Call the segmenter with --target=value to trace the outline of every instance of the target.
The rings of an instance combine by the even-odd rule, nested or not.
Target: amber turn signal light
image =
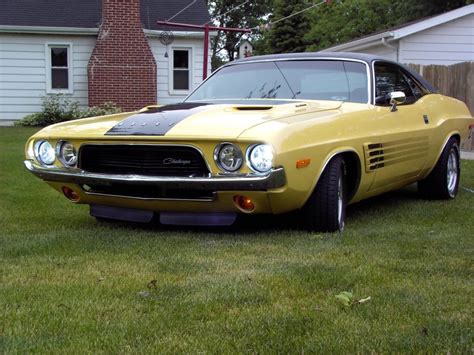
[[[246,212],[250,212],[254,210],[255,209],[255,205],[251,199],[245,196],[237,195],[238,196],[234,196],[234,201],[239,208]]]
[[[302,160],[297,160],[296,162],[296,166],[298,169],[308,167],[310,164],[311,160],[309,159],[300,159]]]
[[[81,199],[80,198],[79,194],[70,188],[65,186],[63,186],[62,189],[62,191],[66,198],[73,202],[77,202]]]

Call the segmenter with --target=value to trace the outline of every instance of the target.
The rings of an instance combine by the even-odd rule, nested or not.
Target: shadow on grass
[[[308,232],[304,227],[304,222],[300,217],[298,211],[279,215],[239,215],[237,220],[232,226],[195,226],[173,225],[162,225],[157,215],[151,223],[136,223],[108,220],[110,221],[97,221],[98,224],[114,228],[152,232],[169,232],[174,234],[181,233],[196,233],[196,236],[203,235],[215,234],[222,238],[226,236],[233,237],[237,234],[242,235],[253,235],[268,236],[272,238],[276,237],[276,232],[285,234],[288,233]],[[419,198],[417,194],[416,189],[410,186],[404,189],[391,192],[365,200],[349,206],[347,212],[347,218],[350,220],[359,218],[363,216],[377,214],[381,218],[392,213],[394,208],[408,208],[413,202]]]

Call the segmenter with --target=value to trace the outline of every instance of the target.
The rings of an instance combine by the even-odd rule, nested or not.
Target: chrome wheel
[[[344,207],[344,191],[343,180],[342,175],[340,175],[338,181],[338,189],[337,193],[338,201],[338,221],[339,229],[341,232],[344,228],[345,222],[343,213]]]
[[[436,164],[430,174],[422,180],[418,181],[418,190],[423,197],[430,199],[452,199],[456,197],[458,191],[461,171],[460,172],[459,147],[457,138],[451,137],[446,144]]]
[[[447,165],[447,186],[450,197],[454,197],[455,195],[458,177],[458,158],[456,148],[452,147],[449,153]]]

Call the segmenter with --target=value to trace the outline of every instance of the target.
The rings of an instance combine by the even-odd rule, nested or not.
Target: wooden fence
[[[440,93],[459,99],[466,103],[473,115],[474,113],[474,62],[465,62],[449,66],[435,65],[426,66],[414,64],[409,64],[409,66],[418,72],[427,80],[439,89]],[[469,140],[463,142],[463,149],[468,150],[474,150],[474,136]]]

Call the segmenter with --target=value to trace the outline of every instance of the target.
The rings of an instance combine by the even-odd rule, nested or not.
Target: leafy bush
[[[49,95],[42,98],[42,104],[43,108],[41,112],[27,115],[21,120],[15,123],[18,126],[45,126],[61,122],[83,118],[119,113],[121,110],[115,103],[107,102],[99,106],[94,106],[83,109],[79,108],[79,104],[77,101],[73,101],[70,97],[60,94],[56,94],[54,95]]]

